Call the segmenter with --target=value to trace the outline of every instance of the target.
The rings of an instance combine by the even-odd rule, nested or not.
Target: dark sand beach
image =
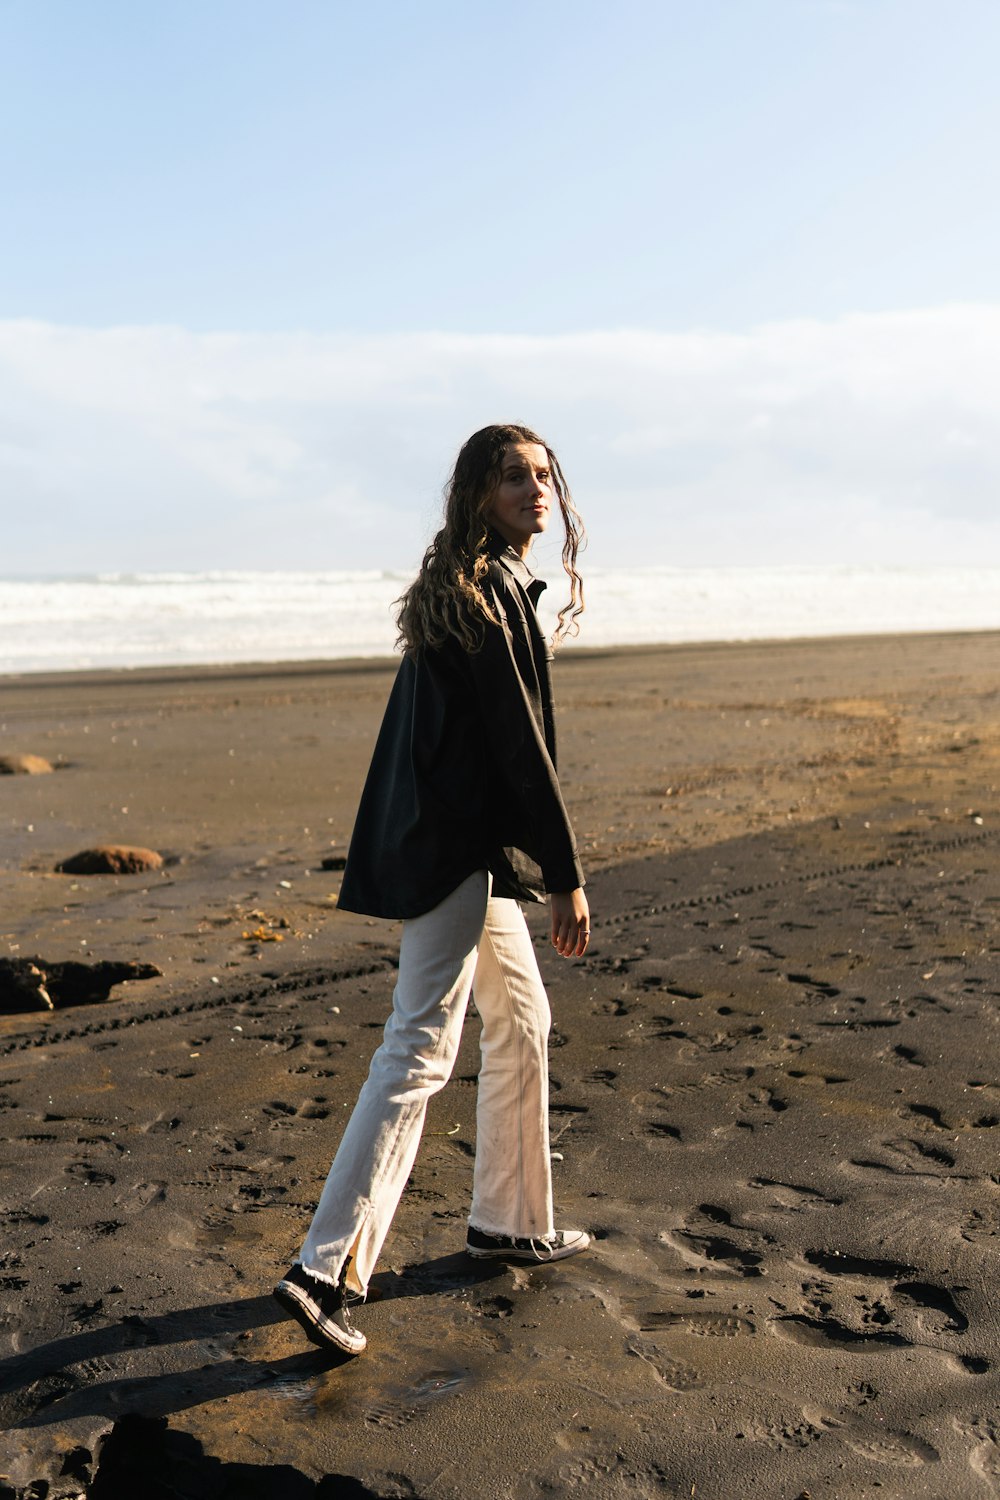
[[[786,1500],[1000,1495],[1000,1235],[1000,869],[1000,635],[978,634],[567,652],[557,661],[561,771],[589,876],[594,942],[585,961],[561,962],[545,942],[545,911],[530,916],[554,1010],[552,1124],[558,1221],[596,1234],[590,1254],[543,1269],[472,1263],[462,1252],[473,1148],[478,1029],[471,1012],[455,1077],[430,1110],[426,1137],[359,1324],[370,1340],[363,1358],[343,1362],[310,1346],[269,1295],[298,1246],[391,1001],[398,928],[336,911],[339,874],[321,863],[342,854],[394,667],[390,662],[6,678],[0,685],[0,752],[46,756],[55,774],[0,776],[0,957],[153,963],[162,975],[114,987],[107,1002],[0,1016],[3,1241],[0,1245],[0,1497],[407,1497],[411,1500],[527,1500],[547,1496]],[[147,846],[166,857],[162,870],[130,875],[57,875],[56,862],[98,842]]]

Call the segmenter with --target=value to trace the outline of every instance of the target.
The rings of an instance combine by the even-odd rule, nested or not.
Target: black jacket
[[[550,674],[551,655],[533,608],[545,586],[501,538],[493,536],[486,591],[501,624],[486,623],[482,649],[470,653],[453,637],[440,649],[423,648],[403,658],[390,696],[359,807],[338,904],[344,909],[381,917],[412,918],[432,909],[477,868],[492,871],[494,895],[540,901],[543,891],[568,891],[584,884],[574,838],[557,779]]]

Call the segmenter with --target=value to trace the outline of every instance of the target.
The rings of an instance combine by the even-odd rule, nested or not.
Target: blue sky
[[[595,560],[624,561],[643,534],[661,561],[791,561],[846,554],[845,515],[876,561],[907,560],[997,556],[996,322],[1000,211],[993,185],[1000,105],[995,79],[1000,9],[984,0],[642,0],[491,4],[211,0],[0,0],[0,144],[7,229],[0,240],[0,481],[15,510],[0,571],[102,567],[406,565],[418,555],[450,457],[471,426],[514,416],[549,434],[591,519]]]

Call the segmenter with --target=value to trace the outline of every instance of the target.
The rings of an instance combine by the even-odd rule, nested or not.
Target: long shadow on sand
[[[287,1316],[269,1295],[180,1309],[157,1317],[132,1315],[117,1323],[63,1337],[0,1362],[0,1426],[35,1427],[88,1415],[116,1416],[129,1411],[160,1417],[266,1384],[305,1379],[349,1362],[349,1355],[316,1349],[283,1358],[255,1361],[239,1357],[214,1357],[211,1362],[194,1368],[94,1382],[95,1367],[105,1367],[109,1357],[184,1342],[219,1341],[284,1320]],[[368,1294],[372,1302],[460,1291],[493,1279],[504,1269],[496,1263],[477,1264],[461,1253],[374,1276]]]

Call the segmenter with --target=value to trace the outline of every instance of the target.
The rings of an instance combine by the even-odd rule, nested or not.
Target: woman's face
[[[527,554],[533,537],[547,529],[552,499],[552,488],[549,456],[544,446],[534,443],[522,442],[506,446],[499,482],[486,512],[487,519],[497,532],[523,557]]]

